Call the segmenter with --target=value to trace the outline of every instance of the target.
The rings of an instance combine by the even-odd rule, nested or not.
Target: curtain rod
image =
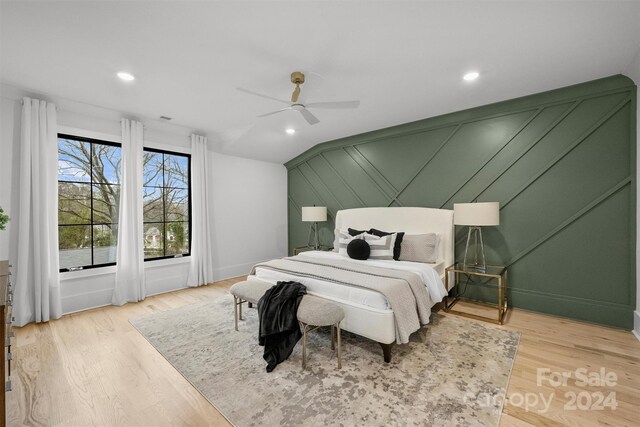
[[[207,136],[196,132],[184,126],[179,125],[171,124],[171,126],[175,126],[187,130],[191,133],[186,137],[190,138],[191,135],[197,135],[206,137]],[[56,111],[66,111],[61,109],[58,105],[52,102],[46,101],[36,98],[26,97],[28,98],[46,102],[50,104],[53,104]],[[143,128],[147,128],[149,126],[143,122],[139,120],[135,120],[143,124]],[[20,97],[20,104],[24,106],[24,97]],[[150,119],[159,123],[166,123],[159,120]],[[120,117],[119,121],[120,120],[125,117]],[[102,106],[97,108],[103,108]],[[82,114],[81,112],[76,114]],[[68,111],[72,113],[72,111]]]

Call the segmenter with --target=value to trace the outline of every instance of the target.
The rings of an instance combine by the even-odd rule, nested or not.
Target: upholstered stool
[[[259,300],[266,292],[269,289],[273,286],[271,283],[253,279],[253,280],[242,281],[234,284],[230,289],[230,293],[234,296],[234,308],[235,330],[238,331],[238,320],[242,320],[242,304],[246,302],[250,304],[257,304]]]
[[[331,326],[331,345],[332,351],[335,347],[336,336],[337,338],[338,369],[341,369],[341,338],[340,323],[344,317],[344,311],[340,306],[328,300],[310,295],[305,295],[302,299],[297,312],[297,317],[301,327],[303,335],[303,343],[302,366],[306,370],[306,349],[307,333],[324,326]]]

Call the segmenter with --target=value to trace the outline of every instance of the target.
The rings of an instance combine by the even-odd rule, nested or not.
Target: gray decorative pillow
[[[429,234],[411,235],[405,234],[404,238],[402,242],[399,260],[402,261],[406,261],[430,263],[435,263],[437,259],[438,238],[436,233],[427,233]]]

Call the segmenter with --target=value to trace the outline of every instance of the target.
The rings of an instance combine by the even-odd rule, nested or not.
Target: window
[[[144,177],[143,200],[144,222],[143,231],[145,260],[185,256],[190,255],[191,227],[190,178],[190,159],[189,155],[146,148],[144,152]]]
[[[118,229],[118,212],[120,196],[121,146],[112,142],[58,134],[58,196],[59,250],[60,270],[65,271],[111,265],[116,264]],[[190,155],[150,149],[144,149],[143,226],[144,258],[148,260],[190,255],[191,230],[190,178]]]
[[[118,232],[118,213],[120,182],[121,149],[119,144],[87,138],[58,134],[58,198],[59,258],[61,271],[79,268],[87,268],[115,264]]]

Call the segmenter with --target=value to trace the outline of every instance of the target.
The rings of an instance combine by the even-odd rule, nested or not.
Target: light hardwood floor
[[[202,287],[177,291],[148,298],[144,302],[117,307],[110,306],[70,315],[46,324],[32,324],[17,330],[13,348],[16,363],[12,366],[13,391],[8,394],[8,425],[106,426],[229,425],[222,415],[201,396],[129,323],[128,319],[193,303],[227,294],[230,286],[242,277]],[[509,314],[504,328],[521,332],[521,339],[507,393],[507,400],[501,420],[501,426],[587,426],[591,425],[640,426],[640,344],[630,332],[572,321],[514,309]],[[553,372],[574,371],[580,367],[595,372],[602,368],[617,375],[617,385],[610,387],[578,387],[573,376],[564,386],[553,388],[546,381],[538,387],[536,375],[538,368],[548,368]],[[618,406],[615,410],[563,410],[568,401],[565,392],[615,392]],[[527,409],[525,403],[518,405],[521,396],[533,403],[533,395],[547,399],[553,396],[548,411],[544,412],[542,402]],[[477,310],[471,306],[460,303],[459,308]]]

